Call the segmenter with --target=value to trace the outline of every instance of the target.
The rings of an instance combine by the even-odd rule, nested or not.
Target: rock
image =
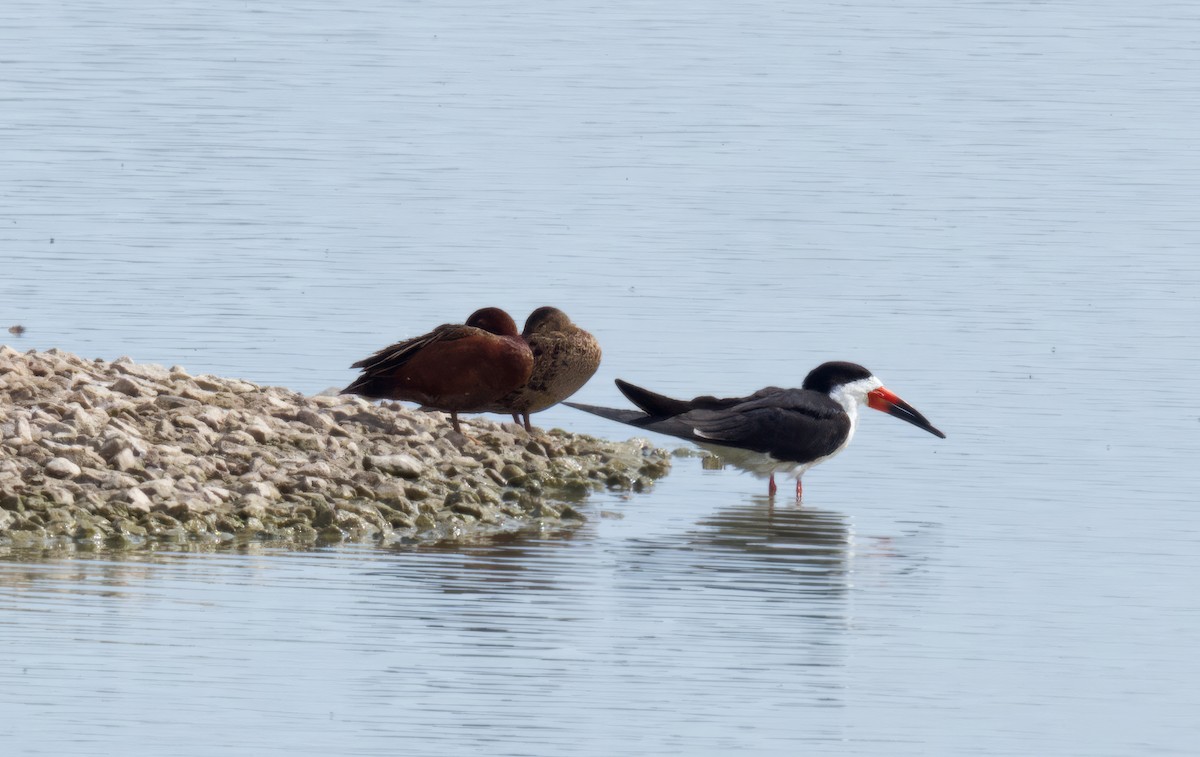
[[[125,493],[126,500],[131,510],[135,510],[141,512],[149,512],[152,505],[152,501],[144,492],[137,488],[130,488]]]
[[[332,419],[326,415],[306,408],[300,411],[296,415],[296,420],[319,431],[328,432],[332,430],[336,425]]]
[[[165,479],[155,479],[144,482],[139,488],[149,496],[159,500],[166,500],[175,496],[177,487],[173,480]]]
[[[344,510],[339,510],[336,515],[336,524],[341,531],[353,534],[368,533],[379,530],[372,527],[368,521],[358,514]]]
[[[217,430],[221,429],[224,425],[229,415],[227,410],[217,407],[210,407],[204,409],[197,417],[212,429]]]
[[[409,500],[405,486],[394,480],[387,480],[379,484],[371,494],[371,498],[410,515],[417,515],[416,506]]]
[[[260,417],[246,427],[245,432],[255,441],[261,444],[272,441],[276,436],[276,432],[269,427]]]
[[[307,492],[324,492],[328,491],[330,487],[328,482],[322,479],[310,476],[302,476],[299,480],[299,490]]]
[[[175,395],[160,395],[154,399],[154,405],[163,409],[176,409],[184,407],[198,407],[202,404],[197,400]]]
[[[357,399],[354,395],[341,395],[338,387],[327,387],[326,389],[312,396],[308,397],[308,400],[311,404],[323,407],[332,407],[343,406],[349,404],[353,401],[352,398]]]
[[[174,417],[172,421],[176,428],[187,429],[209,438],[213,437],[213,431],[206,423],[199,419],[188,415],[181,414]]]
[[[378,470],[385,473],[407,479],[415,479],[420,477],[424,467],[415,457],[405,454],[395,454],[391,455],[368,455],[364,461],[364,468]]]
[[[207,484],[201,491],[202,496],[209,501],[215,504],[221,504],[235,499],[235,494],[231,491],[223,487],[212,484]]]
[[[118,534],[137,537],[143,537],[147,536],[147,530],[130,517],[117,517],[111,521],[114,531]]]
[[[268,499],[260,495],[253,493],[244,494],[239,503],[237,513],[240,517],[247,518],[257,518],[260,522],[267,517],[267,510],[271,503]]]
[[[100,455],[104,460],[109,461],[122,451],[131,448],[124,434],[114,431],[109,433],[101,444],[99,450]]]
[[[227,379],[225,383],[227,389],[236,394],[245,394],[257,391],[260,388],[255,384],[237,379]]]
[[[100,481],[101,488],[106,490],[127,489],[138,485],[139,481],[132,476],[116,471],[107,471],[105,476]]]
[[[453,511],[458,513],[470,515],[479,520],[484,520],[484,509],[480,504],[471,502],[458,502],[450,506]]]
[[[212,401],[215,397],[214,393],[190,385],[182,388],[179,393],[181,397],[187,400],[195,401],[199,405]]]
[[[69,460],[63,457],[55,457],[46,464],[45,469],[45,473],[50,476],[61,479],[71,479],[79,476],[82,472],[80,466]]]
[[[114,395],[112,390],[99,384],[92,383],[88,383],[79,387],[76,394],[81,400],[87,401],[90,405],[95,406],[103,403],[111,399]]]
[[[63,506],[71,505],[75,504],[75,496],[71,491],[61,486],[54,486],[52,487],[47,487],[46,491],[52,502],[58,505]]]
[[[325,437],[317,434],[293,433],[282,441],[293,446],[298,449],[306,451],[318,451],[323,448]]]
[[[255,438],[250,434],[244,431],[236,430],[226,434],[217,443],[229,444],[243,447],[256,444]]]
[[[297,475],[314,477],[324,479],[332,479],[335,475],[333,469],[329,463],[321,461],[315,461],[307,464],[296,471]]]
[[[258,481],[249,483],[244,485],[241,490],[245,495],[253,494],[269,501],[277,501],[282,498],[282,494],[275,485],[269,482]]]
[[[80,407],[72,414],[67,418],[70,422],[80,434],[87,436],[96,436],[108,421],[107,414],[102,411],[97,411],[93,414]]]
[[[137,382],[127,377],[122,377],[113,383],[111,388],[115,391],[133,397],[141,397],[149,394]]]
[[[152,364],[139,364],[130,362],[113,362],[113,368],[118,372],[162,384],[171,378],[171,373],[160,365]]]
[[[201,375],[193,378],[192,383],[197,387],[201,389],[214,392],[223,389],[224,385],[219,378],[209,375]]]
[[[26,417],[22,416],[16,419],[15,426],[15,431],[14,438],[20,444],[31,443],[33,439],[32,429],[28,420]]]

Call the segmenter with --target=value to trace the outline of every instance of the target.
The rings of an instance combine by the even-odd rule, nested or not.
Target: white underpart
[[[727,464],[762,477],[766,477],[778,473],[790,474],[798,479],[809,469],[834,457],[848,446],[854,435],[857,425],[859,407],[867,404],[867,395],[872,391],[883,386],[880,380],[873,376],[836,387],[830,393],[830,397],[841,405],[849,417],[850,427],[848,434],[839,447],[829,454],[805,463],[781,461],[765,453],[702,442],[696,442],[699,446],[719,457]]]

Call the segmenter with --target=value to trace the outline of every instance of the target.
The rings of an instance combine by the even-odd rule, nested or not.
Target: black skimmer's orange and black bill
[[[775,472],[795,475],[797,500],[802,494],[801,477],[805,471],[843,451],[852,439],[857,425],[859,407],[864,405],[904,420],[940,438],[946,438],[922,414],[885,387],[879,379],[862,366],[847,362],[827,362],[810,371],[800,389],[764,388],[746,397],[722,398],[703,396],[688,400],[673,399],[616,379],[618,388],[639,410],[627,410],[572,403],[565,404],[612,420],[694,442],[734,466],[760,476],[769,476],[769,494],[776,493]]]

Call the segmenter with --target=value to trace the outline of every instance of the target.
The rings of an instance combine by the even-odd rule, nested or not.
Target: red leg
[[[769,483],[769,496],[773,497],[776,493],[777,489],[773,473],[771,473]]]
[[[802,498],[802,486],[800,478],[796,478],[796,500],[799,502]]]

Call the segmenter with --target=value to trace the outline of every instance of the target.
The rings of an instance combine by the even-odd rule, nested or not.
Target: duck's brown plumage
[[[487,411],[513,414],[514,421],[522,422],[527,431],[531,429],[529,414],[545,410],[571,396],[588,381],[597,370],[601,359],[601,348],[593,335],[575,325],[563,311],[549,306],[536,309],[527,319],[522,335],[532,351],[534,363],[532,374],[524,384],[488,406]]]
[[[341,392],[376,399],[384,398],[417,402],[427,407],[449,412],[454,430],[461,432],[457,416],[458,412],[480,412],[529,380],[534,364],[531,348],[517,331],[515,321],[500,308],[484,308],[473,313],[465,324],[444,324],[424,335],[388,346],[350,366],[362,369],[362,375]]]

